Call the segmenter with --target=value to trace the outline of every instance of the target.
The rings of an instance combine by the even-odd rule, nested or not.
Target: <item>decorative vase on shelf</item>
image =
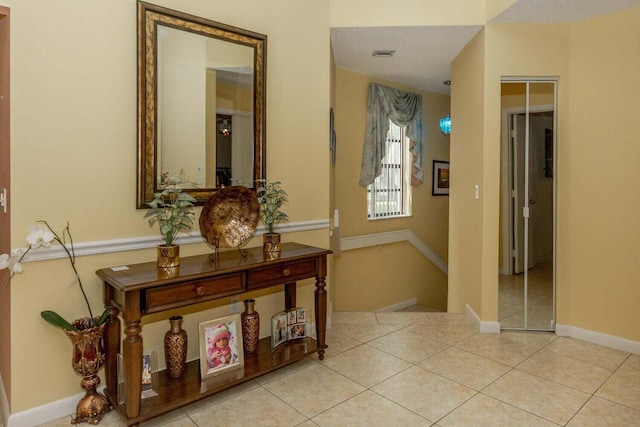
[[[243,342],[244,351],[248,354],[254,353],[257,351],[259,336],[260,321],[259,314],[255,309],[255,299],[244,299],[245,306],[245,310],[241,315],[241,319]]]
[[[173,268],[178,267],[180,263],[179,252],[180,247],[177,245],[165,246],[167,245],[159,245],[157,248],[157,267],[162,268]]]
[[[183,373],[186,365],[187,347],[187,333],[182,328],[183,316],[173,316],[169,318],[170,324],[170,330],[165,333],[164,342],[167,371],[170,378],[179,378]]]
[[[76,414],[72,417],[71,424],[77,424],[86,422],[93,424],[99,423],[103,415],[110,410],[111,406],[105,396],[98,393],[96,389],[100,383],[100,379],[97,374],[106,359],[103,349],[103,338],[106,322],[99,326],[77,331],[63,330],[73,345],[72,368],[82,377],[81,386],[86,392],[84,397],[77,403]]]

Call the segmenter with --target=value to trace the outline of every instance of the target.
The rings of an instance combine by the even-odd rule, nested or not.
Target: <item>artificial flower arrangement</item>
[[[176,187],[174,180],[173,184],[164,189],[162,192],[154,194],[154,199],[148,203],[150,207],[143,218],[148,218],[149,225],[152,226],[157,222],[162,236],[166,246],[173,246],[177,235],[182,231],[191,231],[193,224],[192,218],[195,214],[193,210],[196,199]]]
[[[258,179],[259,186],[257,190],[259,205],[260,203],[260,219],[266,228],[268,234],[272,234],[276,233],[277,226],[282,222],[288,222],[289,218],[287,214],[281,210],[284,204],[288,202],[286,190],[282,189],[280,181],[271,182],[265,179]]]
[[[75,255],[72,237],[68,222],[64,229],[61,237],[55,233],[46,221],[40,220],[30,227],[30,232],[27,236],[26,240],[29,245],[27,249],[21,249],[14,251],[11,255],[5,254],[0,255],[0,269],[8,268],[10,272],[9,282],[14,275],[23,271],[21,263],[30,251],[40,248],[49,248],[53,240],[62,246],[69,260],[75,276],[75,280],[78,284],[89,312],[89,316],[77,319],[72,322],[68,321],[54,311],[46,310],[41,312],[42,318],[52,325],[70,331],[79,331],[99,326],[107,320],[109,315],[109,309],[105,310],[100,317],[94,317],[82,283],[75,265]],[[64,243],[65,238],[68,238],[69,244]]]

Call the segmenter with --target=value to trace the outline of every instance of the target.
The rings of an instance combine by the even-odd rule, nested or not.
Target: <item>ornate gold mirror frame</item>
[[[156,193],[162,191],[168,183],[163,179],[167,172],[159,160],[162,155],[161,144],[168,143],[159,136],[167,124],[160,121],[159,88],[165,87],[159,67],[159,45],[167,34],[183,37],[192,34],[205,37],[200,41],[206,44],[207,57],[203,60],[197,59],[206,65],[197,72],[203,75],[210,72],[229,75],[228,69],[244,68],[243,73],[251,78],[253,83],[249,97],[251,111],[247,111],[235,126],[246,124],[245,129],[237,128],[239,134],[252,136],[252,146],[243,149],[245,154],[236,155],[236,161],[245,162],[242,166],[249,178],[234,182],[255,189],[255,181],[266,177],[265,135],[266,99],[266,36],[253,32],[140,1],[138,1],[138,140],[137,167],[137,209],[146,208]],[[222,187],[214,176],[212,186],[209,178],[178,180],[180,187],[195,198],[200,206],[204,204],[215,191]],[[202,151],[210,142],[202,137],[194,137],[178,132],[178,136],[171,141],[173,154],[164,154],[165,158],[172,161],[186,154],[186,144],[201,144],[196,148]],[[202,105],[202,101],[194,101],[195,107],[201,114],[184,116],[193,121],[194,116],[200,117],[190,129],[198,129],[210,126],[207,121],[213,120],[214,134],[220,103],[213,99],[214,107]],[[227,50],[250,48],[253,58],[252,64],[242,67],[229,64]],[[199,93],[193,97],[186,96],[181,87],[171,88],[184,99],[205,98]],[[211,54],[217,64],[222,64],[218,70],[209,63]],[[195,155],[195,162],[205,162],[202,155]],[[162,118],[172,120],[164,108]],[[185,128],[182,118],[175,120]],[[183,175],[182,167],[173,165]],[[228,137],[228,130],[224,128],[224,134]],[[202,171],[198,165],[196,175]],[[220,83],[211,86],[219,87]]]

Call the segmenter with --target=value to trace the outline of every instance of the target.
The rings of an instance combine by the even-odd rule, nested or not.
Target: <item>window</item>
[[[407,216],[411,215],[410,186],[411,155],[409,151],[408,139],[404,134],[404,128],[397,125],[390,121],[390,126],[385,143],[385,156],[382,160],[382,173],[367,188],[367,219],[381,219]]]

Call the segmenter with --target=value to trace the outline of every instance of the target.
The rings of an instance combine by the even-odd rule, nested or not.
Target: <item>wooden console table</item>
[[[239,251],[220,252],[217,263],[210,261],[209,254],[182,258],[178,269],[161,269],[153,262],[101,269],[95,273],[104,281],[104,303],[111,311],[105,339],[106,360],[105,365],[106,388],[105,395],[126,420],[128,425],[134,425],[300,360],[306,355],[317,351],[320,359],[324,359],[327,301],[325,288],[326,256],[332,251],[294,243],[284,243],[279,260],[265,260],[261,247],[248,249],[246,258],[241,257]],[[209,379],[201,380],[198,360],[189,362],[183,376],[178,379],[170,379],[164,370],[159,373],[159,396],[141,400],[141,388],[143,345],[141,320],[142,316],[239,294],[258,289],[284,285],[285,309],[296,307],[297,280],[316,278],[315,301],[316,340],[309,338],[290,341],[271,351],[270,338],[261,339],[256,354],[245,355],[244,368],[230,371]],[[117,385],[117,356],[120,351],[121,325],[118,313],[122,313],[125,337],[121,344],[125,370],[125,387],[126,399],[123,405],[118,404]],[[263,321],[270,321],[270,313],[263,313]],[[191,341],[198,336],[190,336]]]

